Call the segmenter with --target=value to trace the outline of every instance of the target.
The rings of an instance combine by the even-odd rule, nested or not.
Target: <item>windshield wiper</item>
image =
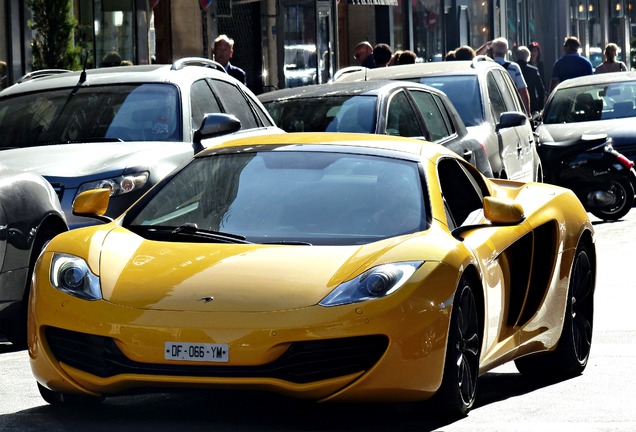
[[[197,237],[207,238],[218,241],[228,243],[251,244],[253,243],[247,240],[244,236],[236,234],[210,230],[199,229],[195,223],[186,223],[172,230],[172,234],[187,235]]]

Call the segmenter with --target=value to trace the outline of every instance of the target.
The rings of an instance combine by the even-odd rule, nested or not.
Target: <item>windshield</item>
[[[570,123],[614,119],[630,117],[636,117],[635,103],[636,97],[636,82],[632,81],[599,84],[561,89],[556,91],[543,112],[543,123],[548,124]]]
[[[331,96],[330,97],[298,98],[268,102],[265,106],[274,120],[278,127],[288,132],[342,132],[375,133],[375,125],[377,96]]]
[[[17,148],[71,142],[112,141],[181,141],[181,136],[179,95],[176,87],[164,84],[139,84],[68,88],[25,94],[0,100],[0,148]]]
[[[256,153],[222,154],[196,159],[163,186],[135,216],[135,209],[130,213],[131,221],[124,226],[147,238],[166,240],[165,232],[187,224],[189,232],[193,228],[237,236],[250,242],[263,243],[320,244],[363,244],[403,234],[424,230],[426,226],[424,194],[417,163],[390,158],[352,154],[298,151],[269,151]]]
[[[451,76],[431,76],[421,77],[419,82],[428,85],[444,92],[449,98],[466,126],[476,126],[481,124],[485,121],[482,106],[482,102],[477,77],[473,75],[453,75]]]

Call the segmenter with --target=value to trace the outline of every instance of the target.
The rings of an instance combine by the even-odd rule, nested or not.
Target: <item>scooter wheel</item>
[[[612,186],[613,192],[616,196],[616,202],[611,206],[601,209],[596,209],[590,211],[595,216],[600,219],[612,221],[621,219],[628,214],[634,203],[635,197],[634,189],[629,180],[625,179],[612,181]]]

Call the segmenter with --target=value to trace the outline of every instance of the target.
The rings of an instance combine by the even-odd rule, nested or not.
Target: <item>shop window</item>
[[[97,67],[113,66],[120,65],[122,61],[135,61],[135,33],[134,0],[95,0],[94,2],[88,1],[82,3],[94,3],[94,17],[95,53],[95,62]]]

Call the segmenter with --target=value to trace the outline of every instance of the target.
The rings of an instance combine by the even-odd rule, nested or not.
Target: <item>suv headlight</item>
[[[67,294],[86,300],[100,300],[102,297],[99,279],[90,269],[86,261],[77,256],[60,253],[54,253],[51,264],[50,273],[50,281],[53,287]]]
[[[334,306],[364,301],[384,297],[394,292],[404,284],[423,263],[422,261],[413,261],[387,264],[381,265],[368,270],[355,278],[341,284],[319,303],[321,306]]]
[[[78,189],[78,194],[85,191],[89,190],[105,188],[111,191],[110,196],[116,196],[128,193],[141,188],[146,184],[149,176],[148,171],[139,173],[124,175],[113,178],[104,179],[90,182],[83,183]]]

